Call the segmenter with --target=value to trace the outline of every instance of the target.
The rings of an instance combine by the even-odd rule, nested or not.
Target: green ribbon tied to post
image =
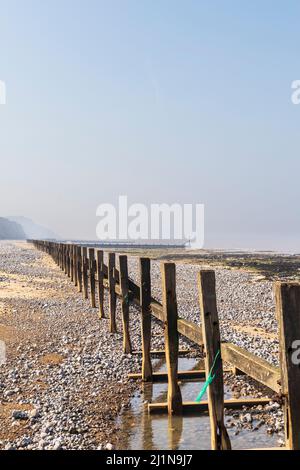
[[[215,356],[213,363],[210,370],[207,378],[199,394],[196,399],[196,402],[199,403],[203,397],[207,390],[208,386],[212,383],[216,376],[217,371],[219,367],[218,365],[216,369],[216,365],[219,358],[220,360],[220,349],[219,349]]]

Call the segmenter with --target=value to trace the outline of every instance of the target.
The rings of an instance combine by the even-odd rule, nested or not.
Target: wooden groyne
[[[280,367],[276,367],[246,350],[235,345],[221,340],[220,336],[216,297],[215,276],[214,271],[200,270],[198,276],[199,300],[201,316],[201,327],[178,316],[176,293],[176,264],[161,262],[163,300],[161,304],[151,296],[151,260],[143,257],[139,259],[140,277],[139,285],[128,277],[127,255],[121,255],[116,258],[116,254],[108,252],[108,264],[104,263],[104,250],[80,245],[34,240],[27,240],[38,249],[49,254],[57,264],[70,278],[84,298],[89,299],[92,308],[98,309],[99,319],[104,318],[104,288],[109,292],[109,328],[111,333],[116,333],[116,309],[117,297],[121,302],[123,342],[123,353],[132,353],[129,323],[129,313],[130,303],[141,308],[142,368],[140,374],[131,374],[131,378],[140,378],[144,381],[152,382],[168,380],[168,395],[166,403],[154,403],[147,405],[150,413],[165,412],[171,415],[177,414],[209,412],[211,427],[211,439],[212,449],[231,449],[231,444],[224,423],[224,407],[235,409],[258,404],[267,404],[270,400],[262,398],[225,400],[223,386],[223,361],[229,364],[234,374],[246,374],[277,393],[279,399],[283,400],[287,449],[300,449],[300,366],[293,362],[294,345],[300,340],[300,284],[275,282],[276,313],[279,327]],[[205,353],[205,370],[178,372],[179,342],[179,333],[201,347]],[[161,321],[164,328],[167,374],[153,372],[151,360],[151,316]],[[178,380],[187,380],[201,377],[211,380],[208,390],[208,401],[183,403]]]

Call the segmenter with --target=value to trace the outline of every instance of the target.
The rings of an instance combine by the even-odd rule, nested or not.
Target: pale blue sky
[[[278,248],[298,251],[300,183],[299,142],[300,107],[291,103],[291,82],[300,78],[300,1],[238,0],[209,1],[89,0],[0,0],[0,77],[7,85],[7,105],[0,105],[0,215],[26,215],[67,237],[95,238],[96,208],[101,202],[115,202],[118,194],[127,194],[130,202],[198,202],[206,205],[206,246],[242,246],[246,248]]]

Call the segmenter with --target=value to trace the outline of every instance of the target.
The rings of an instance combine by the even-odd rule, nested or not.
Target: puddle
[[[119,420],[122,436],[121,448],[129,450],[184,450],[211,449],[209,416],[206,414],[195,416],[174,417],[163,414],[149,415],[147,408],[147,402],[159,402],[166,401],[167,395],[167,383],[156,383],[154,384],[142,384],[142,389],[136,392],[131,401],[131,407],[122,413]],[[241,430],[238,435],[234,435],[236,428],[227,428],[233,449],[246,449],[278,446],[277,442],[278,436],[267,435],[266,426],[262,425],[257,431]],[[185,382],[181,381],[180,385],[183,401],[194,401],[202,387],[204,381]],[[179,371],[190,370],[198,368],[196,359],[179,358]],[[162,360],[154,360],[153,364],[156,371],[165,371],[166,367]],[[231,390],[225,388],[224,393],[226,399],[232,398]],[[229,416],[225,418],[225,423],[231,418]],[[205,394],[203,400],[208,399]]]

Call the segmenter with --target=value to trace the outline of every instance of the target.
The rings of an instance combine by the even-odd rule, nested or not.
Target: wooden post
[[[282,392],[285,397],[285,419],[286,441],[287,447],[291,450],[300,450],[300,369],[299,358],[300,336],[300,284],[292,283],[284,283],[276,282],[275,287],[276,309],[277,317],[279,324],[279,340],[281,371],[282,377],[281,381],[282,387]]]
[[[109,296],[109,309],[110,323],[109,330],[112,334],[117,332],[116,321],[115,314],[116,316],[116,304],[115,281],[115,253],[109,253],[108,256],[108,274]]]
[[[63,260],[62,269],[65,273],[66,271],[66,245],[63,243],[62,247],[63,251]]]
[[[208,404],[211,428],[211,444],[213,450],[230,450],[231,446],[229,438],[224,422],[224,395],[223,372],[220,337],[219,322],[216,302],[215,279],[215,275],[214,271],[200,271],[199,276],[199,300],[203,335],[205,351],[205,359],[206,379],[214,365],[212,372],[215,376],[208,389]]]
[[[68,246],[66,243],[64,247],[65,249],[65,274],[68,275]]]
[[[77,246],[77,282],[78,292],[82,292],[82,253],[81,246]]]
[[[99,314],[100,319],[105,317],[104,310],[104,287],[103,282],[104,278],[103,267],[103,251],[101,250],[97,250],[96,254],[97,260],[97,274],[98,294]]]
[[[176,269],[174,263],[162,263],[161,266],[162,282],[163,304],[163,311],[165,326],[165,341],[166,359],[168,375],[168,410],[169,414],[182,414],[182,398],[180,388],[178,384],[178,358],[179,340],[177,326],[178,314],[177,310],[176,287]]]
[[[91,307],[94,308],[96,307],[95,287],[95,252],[94,248],[89,248],[89,262],[90,282],[90,292],[91,296],[90,297]]]
[[[75,281],[74,280],[74,259],[73,244],[70,244],[69,246],[70,264],[70,272],[71,282]]]
[[[63,269],[63,245],[64,244],[60,243],[60,267],[62,271]]]
[[[69,278],[70,276],[70,245],[66,245],[66,274]]]
[[[120,289],[122,298],[121,303],[122,314],[123,336],[123,351],[126,355],[132,352],[131,339],[130,341],[129,318],[129,301],[128,272],[127,255],[119,255],[119,271]]]
[[[73,273],[74,285],[77,286],[78,284],[78,280],[77,276],[78,272],[77,267],[77,245],[73,245]]]
[[[72,269],[72,261],[71,248],[71,244],[68,244],[68,277],[72,278],[71,277]]]
[[[82,247],[82,267],[83,293],[83,297],[86,299],[88,299],[88,284],[87,259],[87,247]]]
[[[150,350],[151,348],[151,306],[150,308],[151,300],[151,281],[150,258],[140,258],[140,294],[141,316],[141,326],[142,348],[142,381],[152,381],[152,370]]]

